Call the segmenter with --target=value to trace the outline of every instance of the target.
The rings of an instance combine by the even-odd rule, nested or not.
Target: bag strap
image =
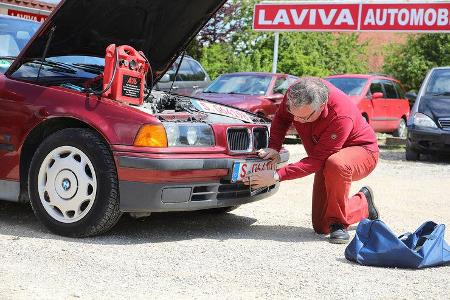
[[[405,232],[407,233],[401,234],[402,235],[398,236],[398,239],[403,240],[401,239],[406,239],[413,233],[409,232]]]

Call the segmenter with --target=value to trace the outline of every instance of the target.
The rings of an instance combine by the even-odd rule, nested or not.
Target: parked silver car
[[[172,93],[189,96],[193,95],[195,91],[202,89],[209,85],[210,81],[210,77],[198,61],[186,55],[183,59],[177,75],[175,81],[173,82],[175,74],[180,61],[179,58],[162,77],[155,86],[155,90],[166,91],[170,91],[173,81]]]

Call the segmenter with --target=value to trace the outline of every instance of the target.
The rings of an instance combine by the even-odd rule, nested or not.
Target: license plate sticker
[[[276,170],[276,163],[271,160],[260,160],[256,161],[253,161],[235,162],[233,166],[232,178],[231,181],[234,182],[240,181],[248,175],[257,172],[267,170]]]

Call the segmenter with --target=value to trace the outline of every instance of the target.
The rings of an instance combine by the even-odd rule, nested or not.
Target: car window
[[[190,65],[193,71],[193,81],[203,81],[206,79],[206,75],[202,68],[201,67],[197,62],[193,60],[189,60],[188,62]]]
[[[272,79],[272,75],[268,75],[260,74],[256,75],[252,74],[227,74],[219,76],[216,80],[211,83],[205,91],[205,93],[215,93],[234,94],[257,95],[264,95],[267,93],[269,85]]]
[[[406,99],[405,93],[402,87],[396,82],[394,82],[394,85],[398,95],[400,99]]]
[[[386,96],[383,89],[381,82],[377,81],[373,81],[370,87],[370,95],[374,95],[373,94],[378,92],[383,94],[383,97],[386,98]]]
[[[438,69],[434,70],[426,87],[425,94],[429,95],[434,94],[439,94],[441,95],[450,93],[450,69]]]
[[[361,78],[341,77],[337,77],[335,78],[327,78],[325,79],[342,91],[346,94],[350,96],[356,96],[361,94],[364,87],[366,85],[367,79]]]
[[[389,99],[397,99],[399,98],[397,94],[397,92],[394,86],[393,82],[389,81],[383,81],[384,88],[386,92],[386,98]]]
[[[27,21],[25,20],[10,18],[0,17],[0,73],[4,73],[9,67],[12,63],[15,56],[17,56],[35,32],[36,32],[40,25],[40,23]]]
[[[186,81],[193,81],[194,75],[194,73],[192,69],[187,60],[183,60],[181,64],[177,78],[177,80]]]
[[[289,86],[289,84],[288,80],[284,77],[278,77],[275,83],[273,90],[273,94],[285,94]]]
[[[0,56],[16,56],[20,53],[20,49],[16,41],[11,34],[0,34]]]

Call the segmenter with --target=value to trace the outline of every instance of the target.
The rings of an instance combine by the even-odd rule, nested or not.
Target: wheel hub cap
[[[65,223],[73,223],[79,221],[89,212],[92,207],[96,197],[97,187],[97,181],[94,167],[88,156],[80,150],[74,147],[68,146],[62,146],[55,149],[48,154],[42,163],[38,174],[39,188],[39,194],[42,205],[50,216],[56,220]]]

